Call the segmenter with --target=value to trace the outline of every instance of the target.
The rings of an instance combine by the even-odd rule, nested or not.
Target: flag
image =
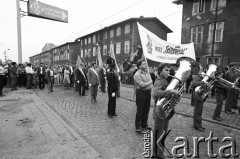
[[[83,63],[79,55],[78,54],[77,61],[77,65],[79,68],[80,64],[84,64]]]
[[[114,50],[114,42],[113,44],[111,40],[110,49],[110,57],[112,57],[114,59],[117,70],[117,72],[121,72],[120,71],[118,67],[115,55]]]
[[[100,43],[95,44],[97,45],[97,56],[98,66],[102,67],[103,65],[101,54],[100,50],[101,48],[99,44]]]

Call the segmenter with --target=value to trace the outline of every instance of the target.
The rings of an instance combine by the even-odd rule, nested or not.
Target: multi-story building
[[[197,61],[201,63],[204,67],[212,61],[211,56],[213,58],[213,62],[218,64],[224,67],[231,62],[236,62],[240,61],[240,29],[239,31],[240,23],[240,0],[219,0],[218,5],[216,4],[217,0],[176,0],[172,2],[178,4],[183,4],[182,21],[182,35],[181,41],[183,44],[187,43],[194,42],[195,50]],[[214,25],[216,21],[215,40],[213,43]],[[218,6],[217,13],[216,12],[216,6]]]
[[[92,62],[97,60],[97,54],[98,50],[97,43],[100,48],[100,52],[102,56],[103,62],[105,62],[106,58],[110,51],[114,51],[116,58],[116,60],[122,62],[127,59],[132,52],[136,49],[138,45],[141,45],[141,43],[137,25],[137,21],[143,26],[155,34],[162,39],[167,41],[167,33],[173,32],[156,17],[143,18],[145,17],[141,17],[139,18],[131,18],[123,21],[104,28],[95,32],[86,35],[78,38],[73,42],[68,42],[64,44],[51,49],[44,52],[40,53],[40,57],[36,55],[30,58],[30,62],[34,62],[33,59],[38,57],[40,58],[36,64],[40,63],[40,62],[48,64],[55,64],[76,63],[78,54],[85,63],[89,66]],[[157,64],[150,60],[149,65]]]
[[[112,49],[115,54],[117,61],[123,62],[124,60],[128,58],[130,53],[131,53],[136,49],[138,45],[141,45],[141,43],[137,25],[137,21],[146,28],[155,34],[163,40],[167,40],[167,33],[173,32],[156,17],[146,18],[142,17],[138,18],[131,18],[115,24],[102,29],[92,33],[76,39],[75,41],[80,41],[80,52],[81,52],[80,56],[86,60],[88,64],[92,61],[96,60],[97,42],[100,47],[100,51],[102,55],[103,61],[105,61],[107,56]],[[153,64],[153,62],[150,62],[149,65]]]

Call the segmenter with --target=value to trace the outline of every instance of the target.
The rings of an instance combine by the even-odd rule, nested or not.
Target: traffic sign
[[[57,7],[53,6],[40,2],[33,0],[29,0],[28,3],[28,12],[29,16],[32,16],[47,19],[63,22],[68,23],[68,11],[66,10],[61,9]]]

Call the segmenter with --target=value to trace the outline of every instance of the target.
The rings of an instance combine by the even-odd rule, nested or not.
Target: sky
[[[22,57],[23,62],[29,61],[29,57],[42,52],[42,49],[46,43],[52,43],[56,45],[60,45],[65,43],[74,41],[77,38],[100,29],[130,18],[137,18],[141,16],[148,17],[156,17],[172,30],[174,32],[168,34],[168,42],[176,44],[180,44],[181,40],[182,12],[182,5],[177,5],[172,3],[173,0],[39,0],[40,2],[54,6],[68,11],[68,23],[59,22],[50,20],[27,16],[21,17]],[[0,12],[0,59],[5,60],[4,52],[6,51],[7,58],[12,60],[18,62],[18,51],[17,28],[17,15],[16,0],[0,0],[1,9]],[[21,10],[27,12],[27,3],[20,1],[20,6]]]

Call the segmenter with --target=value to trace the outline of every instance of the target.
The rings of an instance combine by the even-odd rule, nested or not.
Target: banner
[[[172,64],[176,63],[177,59],[180,57],[189,57],[195,60],[196,60],[195,52],[193,43],[187,44],[180,44],[178,45],[169,43],[161,39],[151,32],[138,23],[137,22],[143,51],[145,57],[153,61]]]
[[[101,51],[101,48],[99,44],[97,44],[97,56],[98,66],[102,67],[103,65],[101,54],[100,49]]]
[[[116,68],[117,68],[117,72],[121,72],[120,71],[118,67],[115,55],[114,50],[114,43],[111,42],[110,47],[110,57],[112,57],[114,59]]]
[[[84,64],[83,63],[79,55],[78,54],[77,60],[77,64],[76,64],[79,68],[80,64]]]

